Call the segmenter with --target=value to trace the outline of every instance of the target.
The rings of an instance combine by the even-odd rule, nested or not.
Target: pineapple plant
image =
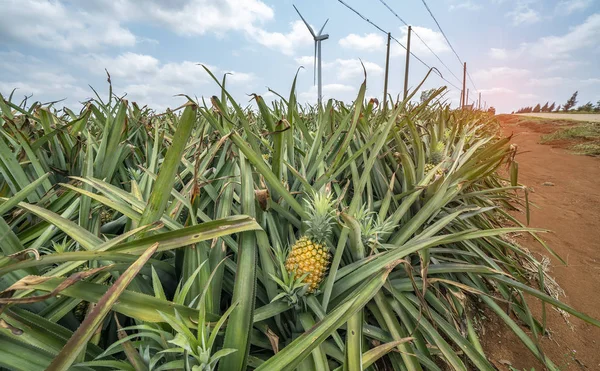
[[[306,223],[308,227],[304,235],[293,245],[285,262],[285,268],[288,273],[292,274],[296,277],[304,277],[302,281],[308,285],[308,293],[314,293],[317,289],[325,276],[330,263],[331,255],[326,244],[331,235],[332,221],[334,216],[334,212],[330,196],[322,193],[318,193],[311,199],[307,200],[309,219]]]
[[[111,93],[107,102],[91,100],[82,112],[27,108],[0,96],[0,325],[0,369],[18,370],[96,368],[103,364],[118,371],[135,369],[316,370],[359,368],[438,369],[443,362],[450,369],[494,370],[481,348],[476,333],[470,331],[468,341],[462,336],[472,322],[469,301],[502,315],[502,319],[549,369],[557,369],[518,324],[536,324],[523,297],[524,291],[600,328],[600,323],[551,297],[537,283],[529,281],[526,266],[538,266],[536,260],[516,245],[498,238],[509,232],[534,232],[520,227],[504,228],[501,223],[505,210],[498,208],[461,218],[449,216],[497,202],[523,205],[495,172],[510,155],[509,141],[488,141],[499,128],[472,112],[456,112],[440,103],[409,104],[402,101],[364,109],[366,83],[352,105],[331,101],[321,107],[300,107],[291,88],[290,99],[275,101],[270,108],[257,96],[258,111],[242,107],[228,95],[223,84],[221,98],[214,95],[204,108],[190,101],[179,110],[158,113],[146,121],[141,110]],[[445,154],[456,160],[452,175],[422,198],[423,185],[418,178],[422,170],[443,174]],[[442,128],[452,127],[452,140],[481,148],[474,153],[456,152],[449,139],[424,141]],[[26,251],[45,252],[42,259],[20,260]],[[27,119],[33,128],[23,136],[16,128]],[[292,124],[283,132],[276,127],[283,117]],[[66,175],[81,179],[82,184],[63,183]],[[38,292],[61,294],[50,302]],[[338,208],[343,222],[333,222]],[[59,169],[63,173],[45,173],[43,169]],[[134,325],[119,330],[119,322]],[[78,274],[90,266],[90,275]],[[337,246],[332,260],[330,246]]]

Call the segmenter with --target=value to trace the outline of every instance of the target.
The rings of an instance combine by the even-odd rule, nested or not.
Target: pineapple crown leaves
[[[445,146],[443,142],[442,141],[438,141],[433,144],[433,145],[431,149],[431,162],[435,165],[439,164],[443,159],[444,155]]]
[[[355,217],[361,227],[361,237],[364,245],[373,248],[380,244],[384,237],[392,232],[395,227],[390,220],[382,220],[376,216],[376,213],[367,209],[366,205],[363,205],[356,213]]]
[[[306,222],[308,228],[305,234],[317,243],[325,243],[331,234],[332,222],[335,216],[335,210],[330,193],[323,193],[319,192],[305,201],[309,218]]]
[[[306,295],[309,288],[309,284],[302,281],[308,276],[308,272],[298,277],[297,278],[294,272],[288,272],[280,260],[280,268],[281,278],[274,275],[270,274],[271,279],[283,290],[270,301],[273,302],[284,299],[290,306],[293,306],[299,309],[299,305],[302,298]]]

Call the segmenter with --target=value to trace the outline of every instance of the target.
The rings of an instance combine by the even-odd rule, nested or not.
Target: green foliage
[[[577,104],[577,100],[578,92],[577,90],[568,100],[563,106],[563,110],[566,112],[567,112],[573,108]]]
[[[224,80],[215,80],[222,88],[219,95],[202,102],[187,101],[179,110],[157,113],[111,95],[86,102],[80,113],[0,99],[0,366],[17,370],[43,370],[51,364],[85,370],[103,367],[126,370],[210,369],[342,369],[350,367],[439,370],[442,363],[456,369],[493,370],[469,321],[474,306],[490,308],[550,370],[557,367],[541,353],[537,341],[544,328],[530,314],[523,292],[597,326],[599,322],[550,297],[524,266],[540,266],[531,255],[502,236],[512,233],[530,233],[540,241],[537,232],[518,223],[503,208],[513,205],[529,207],[515,192],[524,189],[513,175],[511,184],[496,173],[511,157],[510,141],[500,138],[497,121],[485,112],[455,111],[440,102],[444,89],[429,91],[422,103],[394,102],[386,109],[365,103],[365,82],[352,106],[332,100],[320,107],[301,107],[295,101],[295,81],[288,99],[275,100],[270,106],[259,96],[255,96],[256,110],[242,107],[226,92]],[[285,272],[286,251],[304,234],[312,213],[321,215],[318,228],[328,227],[332,263],[325,280],[316,294],[309,294],[299,278]],[[439,164],[425,171],[431,155],[439,156]],[[311,202],[309,197],[325,192],[329,198]],[[508,218],[515,227],[503,225]]]
[[[575,141],[570,147],[571,150],[577,154],[593,156],[600,156],[600,123],[586,123],[584,124],[558,130],[553,133],[544,135],[542,137],[542,143],[551,143],[557,140],[564,140]]]

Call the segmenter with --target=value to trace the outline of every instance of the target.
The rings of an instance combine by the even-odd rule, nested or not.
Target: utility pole
[[[406,50],[406,61],[405,70],[404,91],[404,98],[402,99],[406,100],[407,97],[408,87],[409,63],[410,59],[410,46],[412,27],[408,25],[408,32]]]
[[[389,65],[390,51],[391,33],[388,32],[387,45],[386,61],[385,72],[384,88],[383,107],[384,111],[387,110],[387,97],[388,85]]]
[[[462,99],[461,108],[464,108],[465,103],[466,91],[466,73],[467,69],[466,62],[464,62],[463,80],[462,95]]]

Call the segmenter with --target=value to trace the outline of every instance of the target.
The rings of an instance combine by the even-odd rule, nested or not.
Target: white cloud
[[[541,18],[538,12],[530,8],[527,4],[523,3],[518,3],[516,7],[505,15],[511,19],[514,26],[518,26],[524,24],[532,24],[537,22],[541,20]]]
[[[548,67],[544,68],[544,72],[554,72],[558,71],[565,72],[571,72],[575,68],[591,64],[587,61],[577,60],[556,60],[551,63]]]
[[[0,66],[3,72],[8,72],[4,76],[0,75],[0,92],[5,95],[9,95],[15,88],[14,100],[18,100],[23,97],[33,95],[30,101],[37,100],[58,100],[66,98],[82,101],[88,98],[91,94],[80,87],[80,82],[73,76],[62,68],[55,66],[49,66],[38,59],[15,52],[0,52]]]
[[[527,85],[538,87],[551,87],[565,85],[571,83],[572,79],[561,77],[547,77],[543,78],[532,78],[528,80]]]
[[[314,63],[314,56],[303,56],[295,58],[295,61],[300,65],[308,66],[312,66]]]
[[[381,50],[385,47],[386,43],[385,39],[381,36],[377,34],[373,33],[369,33],[362,36],[352,33],[339,40],[339,45],[345,48],[350,49],[362,51],[372,51]]]
[[[522,93],[517,95],[517,97],[520,99],[534,99],[539,98],[539,96],[535,94],[531,93]]]
[[[600,12],[590,16],[581,24],[571,28],[566,34],[559,36],[548,36],[542,37],[533,42],[527,43],[523,43],[519,46],[513,49],[491,48],[488,53],[491,58],[499,60],[515,60],[525,56],[546,61],[551,64],[544,69],[548,72],[563,70],[567,70],[589,64],[589,61],[571,59],[572,52],[587,48],[592,50],[598,47],[597,39],[600,34]]]
[[[495,88],[482,89],[478,91],[482,94],[488,95],[505,94],[510,94],[514,93],[514,90],[508,88],[500,87],[493,87]]]
[[[507,49],[499,48],[491,48],[488,54],[490,58],[498,60],[504,60],[508,59],[509,55]]]
[[[10,0],[2,2],[2,22],[0,22],[0,36],[6,40],[30,43],[38,46],[62,50],[72,50],[78,48],[95,48],[105,46],[131,46],[135,44],[137,38],[127,29],[122,27],[117,20],[102,14],[92,14],[82,10],[69,8],[57,1],[29,0]]]
[[[549,36],[540,38],[537,42],[533,43],[529,48],[532,55],[542,56],[545,58],[563,58],[568,57],[570,52],[583,48],[596,46],[598,41],[598,35],[600,35],[600,13],[589,16],[584,23],[572,28],[569,32],[562,36]]]
[[[291,29],[288,33],[274,32],[269,32],[257,27],[249,27],[247,31],[250,38],[262,45],[275,50],[278,50],[287,55],[292,55],[297,47],[313,43],[313,39],[309,31],[306,27],[303,22],[299,20],[291,23]]]
[[[594,0],[564,0],[559,2],[556,6],[555,11],[557,14],[568,15],[574,12],[584,10],[588,8],[592,4]]]
[[[522,78],[529,75],[530,71],[526,69],[513,68],[504,66],[502,67],[497,67],[486,69],[482,69],[475,71],[472,75],[475,80],[484,82],[489,81],[499,81],[504,80],[517,79]]]
[[[251,82],[255,80],[256,76],[252,73],[248,73],[232,71],[229,71],[230,75],[227,76],[227,80],[226,80],[228,84],[246,84]]]
[[[361,79],[364,75],[364,71],[365,69],[368,77],[377,76],[383,73],[383,68],[377,64],[372,62],[364,61],[361,62],[359,59],[337,59],[333,62],[325,63],[324,68],[336,70],[336,75],[339,80],[347,80],[358,77]],[[364,64],[364,70],[362,69]]]
[[[348,102],[356,98],[355,93],[357,92],[357,88],[347,85],[336,83],[332,84],[327,84],[323,85],[322,89],[323,99],[325,100],[331,98]],[[317,101],[317,97],[318,91],[317,86],[311,86],[308,90],[299,94],[298,95],[299,102],[304,102],[313,104]]]
[[[114,58],[105,55],[97,54],[87,54],[78,59],[77,62],[86,67],[90,72],[97,74],[104,74],[106,68],[113,77],[127,77],[130,79],[142,79],[146,76],[156,74],[159,68],[160,61],[152,56],[127,52]]]
[[[583,84],[586,85],[593,85],[597,84],[600,85],[600,78],[587,78],[589,79],[584,79],[579,82]]]
[[[482,5],[474,2],[470,0],[466,0],[468,1],[463,1],[459,3],[450,5],[449,9],[450,11],[459,10],[469,10],[474,11],[482,9]]]
[[[416,32],[425,43],[436,53],[440,54],[451,50],[442,34],[429,28],[417,26],[412,26],[412,30]],[[411,52],[418,54],[426,54],[430,52],[424,44],[413,34],[411,37]],[[407,41],[408,31],[408,27],[404,25],[401,29],[401,36],[400,40],[405,46]],[[394,55],[405,55],[405,51],[395,43]]]
[[[209,31],[217,33],[232,30],[244,30],[253,29],[257,24],[274,18],[274,11],[262,1],[256,0],[222,0],[218,1],[208,0],[183,0],[167,2],[160,0],[145,2],[143,6],[136,1],[130,0],[123,0],[119,2],[129,9],[133,8],[140,19],[147,18],[164,25],[176,32],[183,35],[201,35]]]
[[[189,36],[202,35],[209,32],[220,35],[228,31],[239,31],[265,46],[280,50],[286,54],[291,54],[294,45],[312,39],[301,21],[298,26],[295,21],[290,33],[270,32],[262,29],[262,24],[275,18],[273,9],[260,0],[180,0],[168,2],[161,0],[145,0],[142,6],[138,1],[130,0],[109,1],[105,0],[92,0],[71,2],[54,0],[7,0],[2,2],[2,16],[3,20],[0,24],[0,38],[20,42],[28,43],[43,47],[71,51],[79,48],[96,49],[107,46],[130,47],[139,42],[157,42],[147,38],[139,38],[127,28],[125,24],[142,22],[161,26],[180,35]]]
[[[78,59],[79,66],[87,68],[91,72],[97,75],[103,75],[105,67],[111,75],[115,91],[126,93],[130,99],[146,103],[157,109],[164,109],[174,101],[173,96],[180,93],[193,94],[212,93],[213,86],[208,84],[213,80],[197,61],[168,62],[164,63],[149,55],[127,52],[114,57],[101,54],[87,54]],[[254,73],[231,71],[218,67],[204,64],[209,70],[219,78],[225,73],[230,73],[227,77],[227,85],[241,86],[246,88],[257,80]]]

